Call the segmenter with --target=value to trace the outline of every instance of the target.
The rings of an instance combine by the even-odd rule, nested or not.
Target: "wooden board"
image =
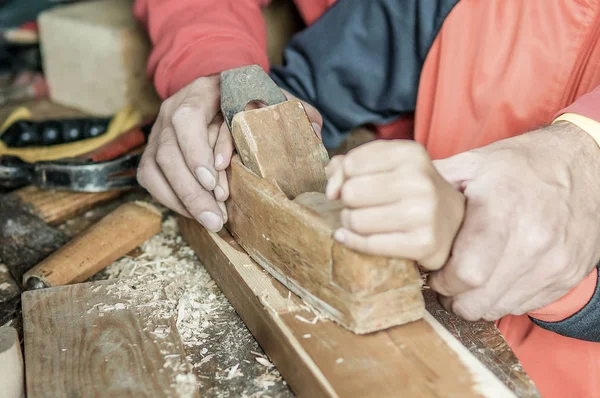
[[[24,292],[23,299],[24,333],[27,393],[29,398],[44,397],[190,397],[197,396],[195,379],[187,362],[184,349],[169,307],[164,305],[162,289],[158,285],[153,289],[139,289],[120,280],[95,282]]]
[[[293,390],[300,396],[384,397],[389,396],[416,397],[445,397],[449,396],[472,397],[510,397],[515,396],[497,377],[484,366],[436,320],[428,313],[419,321],[367,335],[356,335],[324,319],[257,265],[235,242],[228,233],[210,234],[195,221],[179,218],[180,228],[183,236],[240,315],[250,330],[273,361]]]
[[[34,186],[28,186],[15,191],[11,194],[16,196],[26,207],[31,213],[37,216],[43,221],[47,223],[56,225],[62,222],[86,211],[101,203],[111,200],[125,193],[119,190],[95,193],[88,193],[50,190],[43,190]]]

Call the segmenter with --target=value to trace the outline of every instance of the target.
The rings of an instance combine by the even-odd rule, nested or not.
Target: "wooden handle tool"
[[[26,289],[36,289],[82,282],[86,280],[151,237],[161,231],[161,213],[150,204],[143,202],[130,202],[122,205],[96,223],[85,230],[23,275],[23,283]]]

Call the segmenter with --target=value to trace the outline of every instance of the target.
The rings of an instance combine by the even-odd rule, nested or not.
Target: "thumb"
[[[443,159],[433,160],[433,164],[440,175],[456,189],[462,192],[464,188],[464,184],[475,176],[481,162],[481,156],[473,150],[448,157]]]
[[[322,139],[321,133],[323,122],[322,117],[318,110],[311,105],[304,101],[299,99],[282,88],[283,92],[288,99],[289,100],[297,100],[301,102],[310,121],[317,136]]]

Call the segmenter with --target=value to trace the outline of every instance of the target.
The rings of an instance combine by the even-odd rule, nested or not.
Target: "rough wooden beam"
[[[438,322],[428,312],[422,320],[367,335],[357,335],[323,318],[269,275],[249,257],[227,232],[218,235],[209,233],[193,220],[179,218],[181,232],[196,254],[295,392],[300,396],[355,397],[436,397],[449,396],[472,397],[511,397],[515,396],[499,379],[484,366]]]

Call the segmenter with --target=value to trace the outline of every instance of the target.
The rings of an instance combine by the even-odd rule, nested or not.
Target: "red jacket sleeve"
[[[261,8],[268,4],[270,0],[136,0],[134,7],[134,16],[147,29],[153,48],[149,58],[147,72],[153,80],[159,95],[163,98],[167,98],[198,77],[219,73],[224,70],[250,64],[259,64],[267,71],[269,67],[266,46],[266,31]]]

